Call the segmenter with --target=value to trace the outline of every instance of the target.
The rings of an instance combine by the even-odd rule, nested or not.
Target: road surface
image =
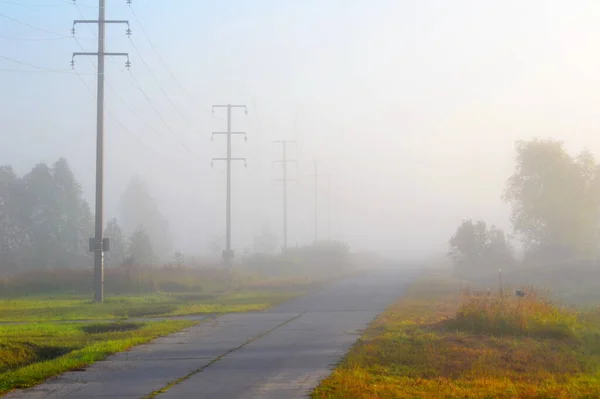
[[[264,312],[225,315],[202,323],[178,333],[113,356],[82,371],[66,373],[32,389],[13,392],[4,397],[8,399],[69,399],[128,398],[135,399],[155,397],[160,399],[189,398],[247,399],[251,398],[278,399],[306,398],[319,381],[327,376],[355,341],[363,329],[401,293],[405,284],[411,280],[415,272],[386,271],[355,277],[328,287],[320,292],[301,297]]]

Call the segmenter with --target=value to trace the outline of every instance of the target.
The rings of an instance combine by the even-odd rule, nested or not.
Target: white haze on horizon
[[[133,6],[154,46],[194,100],[190,99],[168,73],[127,7],[109,0],[109,18],[132,20],[133,39],[161,86],[180,110],[173,108],[120,28],[109,27],[109,51],[130,51],[133,73],[171,129],[165,127],[122,67],[123,60],[107,61],[107,109],[137,136],[136,140],[107,114],[106,143],[106,216],[118,216],[118,200],[129,179],[138,173],[146,180],[172,227],[177,247],[187,253],[204,253],[210,237],[224,234],[225,167],[218,162],[211,170],[210,158],[224,156],[225,139],[217,136],[211,143],[210,132],[226,129],[224,110],[211,111],[211,104],[247,104],[250,115],[234,111],[233,130],[246,130],[249,140],[234,138],[234,155],[248,158],[248,168],[235,164],[233,176],[233,245],[238,253],[249,247],[266,222],[278,236],[281,230],[281,185],[272,180],[281,177],[281,168],[271,163],[281,155],[273,140],[289,139],[299,141],[287,151],[299,166],[290,165],[290,177],[299,179],[290,185],[290,245],[305,244],[313,239],[313,161],[332,178],[332,238],[347,241],[353,248],[374,250],[392,257],[446,252],[448,239],[463,218],[481,219],[510,231],[509,210],[499,197],[513,168],[515,140],[538,137],[561,139],[573,153],[586,149],[600,155],[599,115],[600,99],[600,23],[600,3],[590,0],[567,3],[556,0],[509,1],[499,2],[423,0],[415,1],[377,0],[284,2],[237,0],[228,2],[183,0],[176,2],[134,2]],[[75,75],[48,73],[17,73],[4,70],[29,68],[0,59],[1,163],[13,164],[19,173],[25,173],[35,164],[66,156],[93,207],[95,152],[95,100]],[[0,39],[0,55],[53,69],[67,69],[73,51],[81,51],[73,40],[19,41]],[[0,12],[43,29],[68,34],[73,19],[80,18],[73,7],[38,8],[2,5]],[[0,17],[0,37],[38,37],[46,35]],[[320,238],[327,238],[327,183],[320,181]],[[86,83],[95,91],[94,67],[82,57],[75,65]],[[93,34],[82,25],[77,32],[87,50],[94,51]],[[87,18],[95,18],[92,0],[80,6]],[[120,97],[144,119],[137,118]]]

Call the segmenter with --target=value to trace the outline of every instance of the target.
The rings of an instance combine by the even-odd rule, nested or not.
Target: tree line
[[[0,166],[0,273],[11,274],[31,269],[87,267],[90,263],[89,238],[93,236],[93,215],[89,205],[83,197],[82,189],[65,159],[61,158],[51,165],[40,163],[23,176],[19,176],[10,165]],[[126,264],[148,264],[172,256],[172,242],[169,232],[169,224],[161,213],[155,200],[150,194],[145,184],[138,176],[131,180],[121,198],[120,205],[121,223],[113,217],[106,226],[105,235],[111,239],[111,251],[105,255],[108,267]]]
[[[538,264],[597,259],[600,249],[600,166],[591,152],[585,150],[572,157],[560,141],[535,139],[516,142],[516,156],[514,172],[507,180],[502,199],[509,205],[514,239],[521,243],[524,251],[522,263]],[[491,270],[516,264],[514,247],[503,230],[492,226],[488,226],[485,221],[464,220],[449,241],[449,255],[453,261],[457,271],[466,273],[487,268]]]

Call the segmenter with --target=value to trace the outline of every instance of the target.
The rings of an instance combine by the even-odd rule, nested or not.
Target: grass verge
[[[141,295],[115,296],[107,298],[103,304],[94,304],[88,298],[63,296],[55,296],[25,297],[0,300],[0,322],[78,321],[105,320],[112,320],[134,318],[189,315],[200,314],[241,312],[263,310],[303,294],[306,291],[286,291],[282,289],[266,291],[237,291],[211,294],[195,293],[161,293]]]
[[[166,322],[132,323],[61,324],[50,324],[44,323],[15,326],[0,326],[0,394],[19,388],[28,388],[65,371],[81,369],[112,354],[127,350],[134,346],[148,342],[156,338],[177,332],[196,323],[188,321],[170,321]]]
[[[460,295],[456,284],[427,280],[416,284],[407,291],[406,295],[376,319],[334,372],[313,392],[312,399],[365,398],[519,398],[526,399],[559,398],[600,398],[600,318],[595,314],[562,307],[549,301],[531,289],[524,299],[485,292],[464,292]]]

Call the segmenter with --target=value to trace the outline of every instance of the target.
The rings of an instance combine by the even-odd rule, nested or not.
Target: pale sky
[[[209,237],[224,234],[225,168],[219,163],[211,170],[209,159],[225,155],[224,137],[210,141],[210,132],[226,129],[223,110],[211,115],[211,105],[225,103],[247,104],[250,114],[234,113],[233,130],[246,130],[250,140],[234,139],[234,156],[248,157],[248,168],[236,164],[233,183],[233,244],[238,253],[251,246],[253,236],[267,222],[278,235],[281,230],[281,186],[272,180],[281,176],[280,168],[271,164],[281,153],[272,140],[291,139],[299,141],[288,153],[300,162],[289,174],[300,179],[290,187],[290,243],[306,244],[313,238],[313,160],[318,159],[320,172],[332,175],[332,238],[346,240],[354,249],[373,249],[392,256],[446,251],[448,239],[463,218],[482,219],[510,230],[507,207],[499,200],[506,180],[512,172],[515,140],[539,137],[564,140],[569,150],[600,152],[600,137],[597,133],[600,104],[600,3],[591,0],[565,1],[320,0],[290,1],[244,0],[133,0],[133,13],[124,0],[107,0],[107,18],[131,20],[132,43],[119,25],[108,26],[107,51],[131,53],[132,71],[123,71],[124,59],[107,60],[107,108],[128,130],[107,114],[106,141],[106,217],[117,216],[116,203],[127,182],[135,173],[144,176],[172,225],[178,247],[189,253],[204,251]],[[0,0],[0,163],[12,164],[22,174],[39,162],[52,162],[62,155],[69,160],[92,205],[95,161],[95,97],[70,69],[71,52],[82,51],[69,35],[73,19],[83,18],[69,0]],[[82,56],[74,68],[95,93],[95,66]],[[97,51],[93,31],[81,24],[75,33],[86,51]],[[320,194],[320,237],[327,237],[327,196],[323,179]],[[77,0],[84,18],[96,19],[97,2]],[[62,73],[37,70],[2,57],[52,70],[66,70]],[[155,53],[135,18],[136,14],[159,55]],[[137,79],[154,108],[133,82]],[[149,73],[138,51],[159,83]],[[177,80],[166,70],[162,58]]]

